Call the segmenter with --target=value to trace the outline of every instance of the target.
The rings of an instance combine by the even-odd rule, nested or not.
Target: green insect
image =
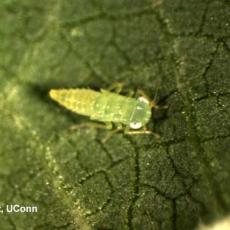
[[[131,134],[149,134],[153,132],[147,130],[146,125],[150,120],[152,112],[152,107],[156,107],[155,103],[149,100],[147,96],[142,92],[142,96],[136,99],[136,98],[124,96],[117,93],[111,92],[107,90],[96,91],[89,89],[78,89],[51,89],[49,93],[51,98],[66,108],[74,112],[82,115],[89,116],[91,120],[102,122],[108,125],[104,126],[108,129],[112,129],[112,123],[118,127],[115,132],[122,130],[126,133]]]

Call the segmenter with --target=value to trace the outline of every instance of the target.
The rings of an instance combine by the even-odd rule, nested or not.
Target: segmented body
[[[99,92],[87,89],[61,89],[59,90],[51,90],[50,93],[51,98],[52,98],[63,106],[72,111],[79,114],[87,116],[92,116],[90,115],[95,113],[94,108],[95,100],[100,96]]]
[[[145,103],[141,102],[135,98],[127,97],[114,93],[105,90],[101,90],[100,92],[89,89],[61,89],[57,90],[50,90],[50,96],[55,100],[65,107],[76,113],[83,115],[89,116],[93,120],[104,122],[119,122],[128,125],[132,122],[138,122],[141,118],[142,123],[146,123],[150,120],[151,112],[150,107]],[[141,113],[144,111],[144,118]]]

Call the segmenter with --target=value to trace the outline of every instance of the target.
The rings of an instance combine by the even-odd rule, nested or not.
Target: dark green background
[[[29,0],[1,0],[0,5],[0,205],[12,204],[33,205],[38,206],[38,214],[0,214],[0,230],[21,229],[120,229],[187,230],[194,229],[200,222],[207,223],[228,214],[230,210],[230,102],[230,3],[226,0],[174,0],[48,0],[35,1]],[[158,88],[157,100],[160,105],[168,105],[168,109],[154,112],[150,125],[162,137],[158,143],[152,136],[126,136],[122,134],[116,134],[104,145],[100,140],[106,135],[105,131],[86,129],[70,132],[69,127],[88,119],[69,112],[51,101],[47,95],[49,88],[89,87],[97,89],[106,88],[116,81],[124,82],[128,89],[143,89],[153,98]]]

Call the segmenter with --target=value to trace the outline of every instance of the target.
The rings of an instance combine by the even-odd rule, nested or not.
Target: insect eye
[[[140,129],[142,127],[142,123],[140,122],[134,122],[130,123],[130,128],[135,129]]]

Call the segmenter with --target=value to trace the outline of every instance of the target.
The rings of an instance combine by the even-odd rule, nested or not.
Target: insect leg
[[[129,97],[133,97],[135,95],[135,91],[131,89],[129,89],[127,93],[128,98]]]
[[[108,141],[114,134],[123,130],[125,129],[123,128],[122,124],[117,124],[117,128],[113,130],[112,130],[109,132],[107,134],[102,140],[102,143],[104,143]]]
[[[113,91],[118,94],[121,93],[122,89],[123,91],[124,85],[122,82],[116,82],[112,84],[107,90],[109,91]]]
[[[160,135],[159,134],[147,129],[145,126],[144,128],[139,130],[135,130],[125,129],[124,132],[125,134],[134,135],[139,135],[143,134],[148,135],[153,135],[156,139],[160,139]]]
[[[129,97],[133,97],[135,95],[135,91],[131,89],[124,89],[124,86],[125,84],[121,82],[116,82],[112,84],[107,90],[108,91],[112,91],[118,94],[122,93],[127,96]]]
[[[76,130],[82,128],[88,128],[103,129],[112,129],[112,125],[111,123],[107,123],[103,124],[95,122],[85,122],[83,123],[71,126],[70,129],[71,130]]]

